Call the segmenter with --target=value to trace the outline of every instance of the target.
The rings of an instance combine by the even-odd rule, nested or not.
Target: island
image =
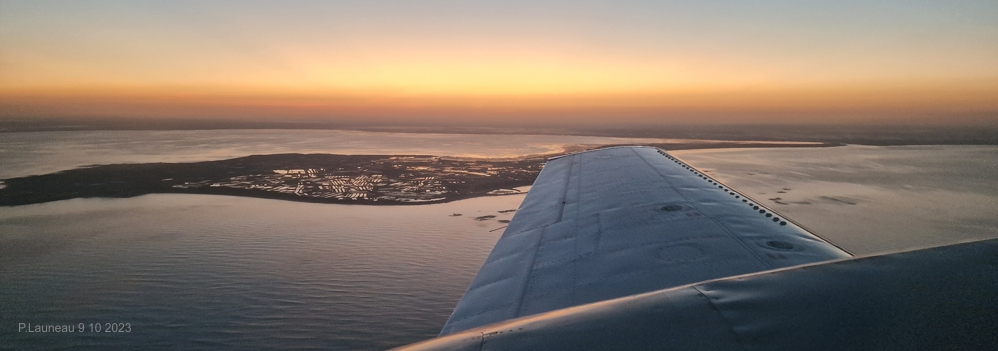
[[[533,157],[510,159],[466,159],[418,155],[271,154],[249,156],[225,160],[187,163],[153,163],[98,165],[68,170],[50,174],[5,179],[0,190],[0,206],[22,205],[85,197],[102,197],[123,198],[155,193],[182,193],[244,196],[310,202],[339,203],[359,203],[377,205],[395,205],[437,203],[479,196],[516,194],[521,192],[514,188],[532,185],[547,158]]]
[[[0,206],[15,206],[78,198],[123,198],[155,193],[177,193],[243,196],[309,202],[379,205],[405,205],[439,203],[474,197],[520,194],[516,188],[532,185],[548,158],[561,154],[617,145],[567,145],[563,153],[525,156],[516,158],[465,158],[422,155],[379,155],[285,154],[255,155],[224,160],[182,163],[148,163],[95,165],[46,174],[0,180]],[[761,142],[697,140],[643,145],[671,150],[717,148],[802,147],[828,147],[842,144],[811,142]]]

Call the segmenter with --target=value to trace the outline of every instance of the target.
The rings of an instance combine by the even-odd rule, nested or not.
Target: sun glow
[[[994,116],[998,111],[998,32],[987,14],[998,10],[982,3],[978,8],[929,8],[891,17],[859,18],[857,14],[884,10],[829,2],[796,8],[744,9],[726,12],[697,6],[637,5],[529,9],[446,5],[388,8],[375,4],[346,2],[334,4],[300,3],[295,7],[217,5],[200,9],[213,15],[206,18],[171,17],[155,3],[124,6],[12,5],[0,17],[0,117],[85,116],[272,118],[352,118],[472,120],[484,116],[523,120],[549,116],[649,120],[682,117],[694,120],[710,114],[715,121],[754,121],[769,113],[768,119],[818,120],[853,114],[882,118],[913,113],[945,115],[973,114]],[[827,18],[849,19],[850,27]]]

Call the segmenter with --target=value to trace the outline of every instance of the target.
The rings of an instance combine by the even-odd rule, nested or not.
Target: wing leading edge
[[[847,257],[848,253],[811,233],[760,204],[663,151],[648,147],[617,147],[572,154],[549,160],[514,217],[441,332],[445,335],[515,318],[606,300],[720,278]]]
[[[708,281],[569,308],[488,325],[406,346],[398,350],[738,350],[993,350],[998,338],[994,330],[998,322],[998,260],[998,238],[918,250],[837,260]]]

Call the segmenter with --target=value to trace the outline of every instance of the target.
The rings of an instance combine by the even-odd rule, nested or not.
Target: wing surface
[[[549,160],[507,228],[441,332],[445,335],[514,318],[610,299],[725,277],[845,257],[849,254],[662,150],[648,147],[617,147],[572,154]]]
[[[493,324],[403,347],[399,350],[796,350],[994,350],[998,339],[995,328],[998,323],[998,238],[925,249],[837,260],[713,280],[569,308]]]

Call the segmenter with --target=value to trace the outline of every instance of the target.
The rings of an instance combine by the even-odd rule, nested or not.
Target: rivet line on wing
[[[715,185],[720,189],[736,199],[740,199],[743,203],[747,203],[754,210],[758,210],[760,214],[768,218],[772,217],[772,221],[782,226],[788,225],[786,221],[774,216],[765,209],[743,198],[740,194],[729,188],[727,188],[708,176],[696,170],[692,167],[663,151],[659,149],[657,152],[684,168],[700,178],[707,181],[710,185]]]

